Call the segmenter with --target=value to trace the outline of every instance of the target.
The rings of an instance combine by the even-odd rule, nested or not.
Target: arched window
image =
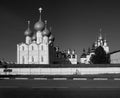
[[[22,51],[24,51],[24,46],[22,46]]]
[[[68,55],[68,58],[71,58],[71,55]]]
[[[32,62],[34,62],[34,57],[32,55]]]
[[[72,55],[72,58],[75,58],[75,55]]]
[[[25,59],[23,55],[22,57],[22,61],[23,65],[25,63]]]
[[[42,55],[41,58],[41,62],[45,61],[44,60]]]
[[[34,47],[32,45],[32,50],[34,50]]]
[[[41,49],[43,52],[43,45],[41,45]]]

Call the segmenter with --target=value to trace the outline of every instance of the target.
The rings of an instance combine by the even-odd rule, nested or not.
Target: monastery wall
[[[8,74],[17,75],[72,75],[77,73],[78,74],[82,75],[89,74],[89,75],[92,74],[110,74],[114,73],[112,74],[120,73],[120,67],[104,67],[106,68],[102,67],[98,67],[94,68],[8,68],[13,70],[11,71],[13,72],[8,72],[6,73]],[[7,72],[4,72],[4,68],[0,68],[0,74],[5,75],[3,74],[7,74],[5,73]]]

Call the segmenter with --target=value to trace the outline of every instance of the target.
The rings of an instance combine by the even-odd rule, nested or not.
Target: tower
[[[28,27],[24,34],[25,34],[26,38],[26,44],[30,44],[32,39],[31,40],[32,32],[30,29],[30,21],[28,21]]]
[[[38,44],[42,43],[43,39],[42,34],[42,30],[44,29],[44,25],[45,25],[41,18],[41,16],[42,8],[39,8],[40,16],[39,21],[35,23],[34,28],[37,32],[36,31],[37,43]]]
[[[100,29],[100,32],[98,37],[97,43],[95,43],[95,46],[96,48],[100,46],[103,47],[106,53],[109,53],[109,46],[107,45],[106,35],[105,38],[102,37],[102,29]],[[97,44],[97,45],[96,45]],[[96,46],[97,46],[97,47]]]
[[[107,54],[108,52],[109,54],[109,46],[107,44],[106,38],[104,39],[104,43],[103,47]]]

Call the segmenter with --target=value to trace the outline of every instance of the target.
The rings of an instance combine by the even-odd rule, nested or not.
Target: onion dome
[[[107,43],[106,37],[106,33],[103,41],[105,42],[103,43]]]
[[[104,41],[105,44],[107,42],[105,38]]]
[[[98,44],[96,40],[94,46],[95,44],[95,46],[96,48]]]
[[[70,54],[70,49],[68,49],[67,54]]]
[[[50,32],[47,28],[47,20],[45,20],[45,28],[43,32],[43,36],[48,36],[49,37],[51,33]]]
[[[75,50],[72,50],[72,54],[75,54]]]
[[[104,41],[104,46],[107,46],[107,42],[105,38]]]
[[[34,29],[38,31],[42,31],[44,28],[44,22],[42,22],[41,18],[41,14],[42,8],[39,8],[40,13],[40,17],[38,22],[35,23],[34,28]]]
[[[102,36],[100,32],[99,40],[102,40]]]
[[[54,41],[55,39],[55,37],[51,34],[49,38],[49,40]]]
[[[32,35],[32,31],[30,29],[30,21],[28,21],[28,27],[24,34],[26,35],[24,36],[31,36]]]

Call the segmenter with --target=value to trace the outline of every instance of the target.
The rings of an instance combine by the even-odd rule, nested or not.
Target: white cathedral
[[[45,24],[41,19],[41,14],[42,8],[39,8],[40,13],[40,17],[38,22],[35,23],[34,28],[36,31],[37,32],[33,33],[32,32],[30,29],[30,21],[28,21],[28,27],[24,34],[25,34],[26,37],[25,42],[26,43],[23,43],[17,44],[17,64],[48,64],[50,63],[49,56],[49,49],[51,44],[53,43],[54,39],[53,35],[51,33],[47,28],[47,21],[45,21]]]
[[[109,52],[109,47],[105,38],[104,39],[101,33],[102,30],[100,28],[100,34],[97,39],[97,42],[96,40],[92,47],[92,49],[88,48],[88,52],[86,54],[85,49],[83,49],[83,53],[80,58],[80,62],[84,64],[90,64],[90,60],[91,56],[95,54],[94,52],[97,47],[101,46],[104,50],[106,53],[107,55]]]

